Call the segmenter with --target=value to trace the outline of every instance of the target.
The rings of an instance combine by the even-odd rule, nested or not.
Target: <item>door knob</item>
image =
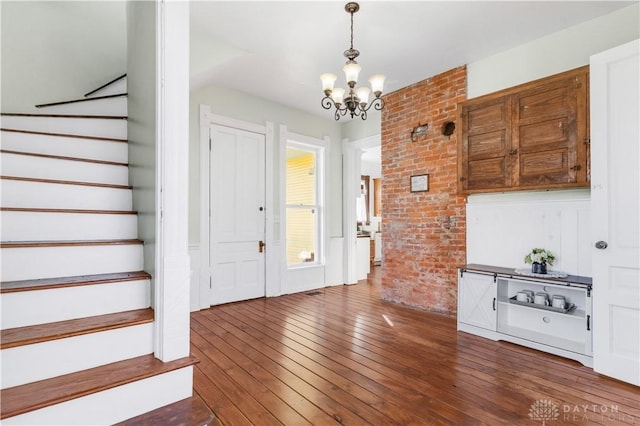
[[[600,249],[605,249],[609,246],[608,245],[605,241],[599,241],[595,243],[595,248]]]

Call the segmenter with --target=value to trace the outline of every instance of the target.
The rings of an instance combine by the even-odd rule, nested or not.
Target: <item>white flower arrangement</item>
[[[541,248],[533,248],[530,253],[526,255],[524,259],[525,263],[530,264],[535,263],[552,265],[555,259],[555,255],[551,251]]]

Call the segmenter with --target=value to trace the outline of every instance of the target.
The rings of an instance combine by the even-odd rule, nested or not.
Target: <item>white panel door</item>
[[[214,125],[210,129],[211,144],[210,157],[210,256],[211,296],[210,301],[212,305],[250,299],[265,296],[265,254],[261,246],[265,238],[265,135]]]
[[[639,57],[640,41],[632,42],[591,57],[591,83],[592,212],[594,335],[594,369],[599,372],[640,386],[640,172],[640,107],[639,86],[640,64]]]

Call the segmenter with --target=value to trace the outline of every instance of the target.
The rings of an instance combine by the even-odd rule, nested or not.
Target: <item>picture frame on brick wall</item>
[[[412,175],[410,179],[410,192],[424,192],[429,190],[428,186],[429,178],[429,174],[424,174],[420,175]]]

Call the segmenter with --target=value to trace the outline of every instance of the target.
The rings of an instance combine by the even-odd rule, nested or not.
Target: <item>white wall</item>
[[[128,21],[128,59],[127,63],[128,97],[129,179],[133,189],[133,207],[138,213],[138,237],[145,242],[144,251],[144,268],[154,277],[155,267],[155,224],[156,198],[155,194],[156,182],[156,24],[155,2],[130,2],[127,9]]]
[[[468,196],[467,213],[467,262],[517,268],[526,266],[522,260],[532,247],[542,247],[552,250],[559,258],[554,268],[571,274],[591,276],[590,251],[590,189],[508,193],[476,194]],[[639,34],[638,16],[640,12],[639,5],[635,4],[601,17],[544,37],[479,61],[468,64],[468,97],[472,98],[588,64],[591,55],[637,38]]]
[[[126,72],[127,48],[126,1],[1,1],[2,14],[0,29],[1,33],[2,95],[2,112],[38,112],[34,105],[77,98]]]
[[[589,64],[589,57],[594,54],[638,38],[640,33],[639,17],[640,5],[637,3],[628,7],[549,35],[467,65],[467,95],[469,99],[499,90]]]

